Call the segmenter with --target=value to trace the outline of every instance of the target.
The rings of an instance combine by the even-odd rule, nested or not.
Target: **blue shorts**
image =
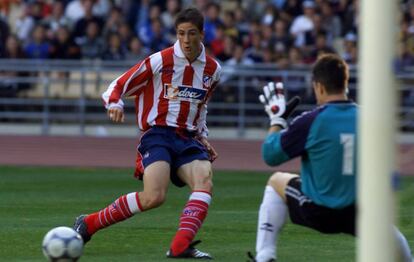
[[[209,156],[205,147],[195,137],[195,133],[171,127],[154,126],[152,127],[142,135],[138,148],[135,176],[142,180],[143,177],[144,169],[151,164],[157,161],[167,161],[170,165],[170,178],[173,184],[179,187],[185,186],[185,184],[177,175],[178,168],[185,164],[189,163],[195,160],[209,160]]]

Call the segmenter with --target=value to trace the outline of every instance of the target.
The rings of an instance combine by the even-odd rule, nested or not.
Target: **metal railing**
[[[100,124],[108,122],[102,104],[100,96],[110,82],[130,67],[134,62],[83,61],[31,60],[0,60],[0,123],[36,123],[42,125],[42,134],[50,134],[50,124],[70,123],[78,126],[81,135],[85,134],[85,126],[91,124]],[[309,66],[285,68],[279,68],[274,65],[256,64],[252,66],[230,66],[222,65],[223,70],[220,84],[209,104],[209,113],[208,118],[209,126],[216,127],[231,127],[237,130],[238,137],[243,137],[247,129],[266,126],[268,121],[257,98],[261,91],[261,87],[269,81],[283,81],[286,89],[288,98],[294,95],[300,95],[303,100],[295,114],[314,107],[314,100],[311,87],[310,70]],[[401,100],[399,111],[401,131],[414,131],[414,70],[410,69],[405,72],[399,72],[397,76],[399,80],[399,89]],[[357,78],[356,69],[351,67],[350,74],[349,93],[352,98],[356,99]],[[132,100],[126,100],[125,112],[127,113],[127,124],[135,125],[134,108]]]

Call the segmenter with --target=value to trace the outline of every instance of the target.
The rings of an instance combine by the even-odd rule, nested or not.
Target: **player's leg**
[[[78,217],[74,226],[75,230],[80,233],[86,242],[90,239],[91,236],[99,230],[102,229],[131,217],[136,214],[159,206],[164,202],[169,183],[170,167],[169,163],[164,161],[156,161],[145,168],[143,180],[144,180],[144,188],[142,192],[134,192],[121,196],[108,206],[105,208],[89,215]]]
[[[396,239],[397,249],[399,260],[397,261],[406,262],[410,262],[414,261],[412,256],[410,247],[409,246],[408,242],[405,237],[399,230],[398,228],[394,226],[394,232]]]
[[[180,179],[191,188],[192,192],[187,203],[186,204],[181,215],[178,230],[171,244],[170,251],[173,256],[179,255],[187,249],[201,226],[207,214],[211,199],[211,194],[213,185],[212,182],[212,176],[211,163],[206,160],[194,160],[191,162],[178,167],[177,174]],[[200,256],[207,258],[208,254],[200,252]]]
[[[168,162],[162,161],[157,161],[148,166],[145,170],[145,174],[143,178],[143,191],[139,192],[139,200],[141,205],[142,211],[146,211],[161,206],[165,201],[166,195],[168,188],[170,177],[170,166]]]
[[[291,179],[299,177],[298,175],[289,173],[276,172],[269,179],[265,189],[263,199],[259,211],[256,245],[256,262],[268,261],[272,261],[277,258],[276,242],[281,229],[285,223],[288,212],[288,208],[286,202],[285,190],[288,183]]]

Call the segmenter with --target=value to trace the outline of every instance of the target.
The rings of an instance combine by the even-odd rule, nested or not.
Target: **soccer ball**
[[[51,229],[45,236],[42,243],[42,247],[43,253],[48,260],[54,262],[70,262],[77,261],[82,254],[83,248],[83,241],[80,235],[76,231],[68,227],[62,226]]]

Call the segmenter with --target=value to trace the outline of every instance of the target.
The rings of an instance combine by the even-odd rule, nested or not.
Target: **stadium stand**
[[[261,1],[243,0],[236,1],[148,0],[142,1],[122,0],[4,0],[0,4],[0,59],[4,59],[0,64],[0,97],[2,101],[0,119],[4,121],[28,121],[32,119],[41,119],[45,122],[62,121],[71,117],[58,118],[64,114],[77,113],[85,123],[99,119],[94,113],[101,112],[100,95],[110,82],[126,69],[146,56],[175,41],[173,20],[178,11],[189,6],[195,6],[203,11],[206,19],[205,28],[205,44],[208,52],[220,61],[224,70],[218,94],[214,97],[210,108],[209,119],[212,125],[241,128],[264,126],[266,122],[261,113],[261,107],[257,103],[258,88],[269,80],[281,80],[285,82],[289,96],[299,94],[303,99],[302,111],[313,101],[308,70],[311,63],[322,53],[337,52],[352,66],[352,76],[350,84],[350,96],[355,99],[357,81],[355,67],[358,61],[357,0],[265,0]],[[395,61],[395,69],[401,81],[401,102],[402,131],[414,131],[414,82],[412,76],[414,61],[414,4],[409,0],[401,0],[400,30],[398,39],[399,51]],[[11,62],[15,59],[30,59],[25,61]],[[131,104],[127,112],[133,112]]]
[[[150,53],[155,52],[175,41],[173,20],[175,15],[182,8],[194,5],[204,12],[206,18],[205,29],[205,43],[208,49],[224,63],[234,56],[233,52],[226,53],[236,42],[245,49],[244,56],[255,62],[265,62],[288,65],[292,63],[309,64],[322,52],[338,52],[352,62],[349,52],[356,54],[357,45],[345,47],[351,33],[357,35],[356,28],[358,9],[354,7],[359,1],[349,0],[337,1],[339,0],[303,1],[299,0],[257,1],[244,0],[240,1],[224,1],[156,0],[144,1],[118,0],[60,0],[56,1],[44,0],[3,0],[0,9],[0,21],[1,33],[0,56],[6,58],[8,53],[5,43],[8,37],[17,36],[25,56],[33,57],[34,52],[44,58],[59,59],[81,59],[85,58],[110,59],[121,59],[130,51],[130,41],[136,37]],[[404,13],[404,23],[411,23],[410,4],[403,2],[401,6]],[[301,59],[297,61],[289,61],[289,51],[295,48],[299,51]],[[110,53],[111,43],[120,46],[118,51]],[[66,46],[67,50],[63,56],[62,51]],[[65,31],[70,34],[65,38]],[[220,29],[223,34],[219,35]]]

